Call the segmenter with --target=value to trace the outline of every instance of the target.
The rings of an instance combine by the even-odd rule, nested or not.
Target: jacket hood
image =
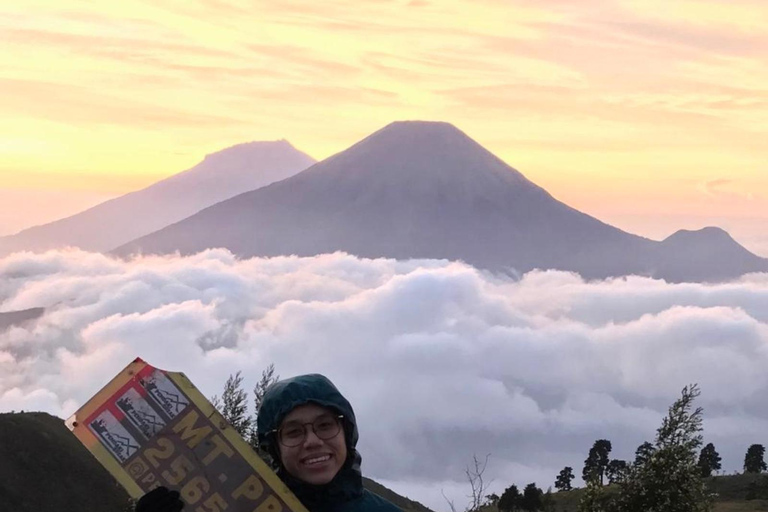
[[[345,417],[345,427],[351,426],[353,431],[346,434],[351,437],[352,443],[348,448],[353,448],[357,445],[358,435],[356,421],[352,406],[329,379],[319,374],[309,374],[295,377],[277,382],[268,388],[263,398],[257,417],[257,429],[260,443],[269,442],[269,433],[277,429],[286,415],[297,406],[309,403],[313,403],[336,410]]]
[[[359,497],[363,491],[360,464],[361,458],[356,449],[358,433],[355,415],[351,405],[328,378],[318,374],[307,374],[280,381],[269,387],[265,393],[257,417],[257,427],[259,446],[272,456],[278,475],[310,510],[332,510],[335,503]],[[278,429],[285,416],[296,407],[308,403],[313,403],[336,411],[343,416],[344,432],[348,455],[344,465],[330,483],[323,485],[313,485],[296,479],[285,470],[280,462],[279,449],[274,431]]]

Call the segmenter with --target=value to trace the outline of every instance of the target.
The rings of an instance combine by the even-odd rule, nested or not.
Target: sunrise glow
[[[79,211],[101,200],[140,188],[197,164],[204,155],[244,141],[285,139],[319,160],[340,151],[392,121],[404,119],[440,120],[452,123],[562,201],[626,230],[661,238],[678,228],[715,224],[728,229],[746,246],[767,256],[768,188],[767,156],[768,11],[762,0],[700,1],[629,0],[569,2],[561,0],[321,1],[308,0],[151,2],[31,1],[0,6],[0,112],[0,235]]]

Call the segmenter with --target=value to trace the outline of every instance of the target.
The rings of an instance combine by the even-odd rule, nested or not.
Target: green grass
[[[768,474],[740,474],[716,476],[706,479],[707,488],[715,494],[715,501],[712,512],[741,512],[768,511]],[[553,493],[554,512],[577,512],[580,500],[584,490],[580,488],[567,492]],[[609,494],[619,492],[615,486],[609,486],[605,489]]]

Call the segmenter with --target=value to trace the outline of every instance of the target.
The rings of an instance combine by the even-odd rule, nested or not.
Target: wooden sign
[[[150,490],[162,485],[179,491],[187,512],[307,512],[304,507],[285,485],[187,378],[184,374],[160,370],[137,358],[65,422],[67,426],[102,464],[125,488],[132,497],[138,498]]]

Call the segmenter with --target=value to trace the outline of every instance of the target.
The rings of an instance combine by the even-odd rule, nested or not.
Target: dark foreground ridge
[[[0,510],[11,512],[133,512],[133,503],[124,490],[66,427],[62,419],[42,412],[0,413]],[[407,512],[433,512],[421,504],[404,497],[369,479],[364,479],[364,485],[397,505]]]

